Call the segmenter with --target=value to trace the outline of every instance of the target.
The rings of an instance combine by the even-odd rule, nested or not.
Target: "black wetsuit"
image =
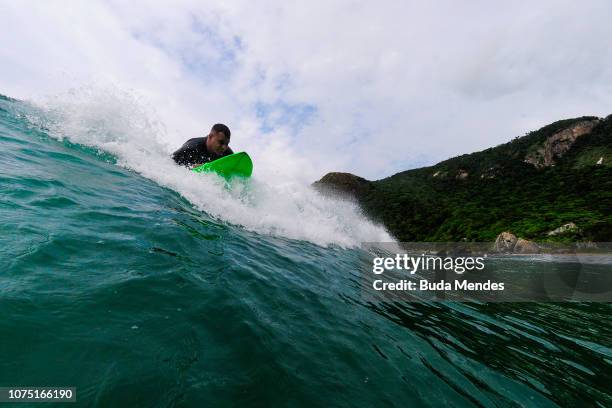
[[[229,147],[223,154],[219,155],[213,152],[208,152],[206,145],[207,137],[201,137],[199,138],[193,138],[184,143],[184,145],[172,154],[172,158],[177,164],[181,165],[190,166],[197,165],[212,161],[234,153]]]

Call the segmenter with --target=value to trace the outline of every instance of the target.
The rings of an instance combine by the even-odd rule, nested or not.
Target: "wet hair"
[[[226,125],[222,124],[215,124],[212,128],[213,131],[217,132],[221,132],[228,138],[230,138],[231,134],[230,130]]]

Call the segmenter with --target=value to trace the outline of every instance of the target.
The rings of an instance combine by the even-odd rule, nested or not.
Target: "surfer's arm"
[[[190,139],[182,145],[179,149],[172,153],[171,157],[176,163],[180,165],[189,166],[193,160],[194,146],[194,139]]]
[[[171,155],[171,157],[177,164],[182,165],[186,165],[188,164],[187,153],[186,149],[182,148],[180,148]]]

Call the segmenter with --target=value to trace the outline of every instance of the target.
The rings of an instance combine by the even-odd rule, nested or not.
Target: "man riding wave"
[[[227,155],[234,154],[229,145],[231,133],[229,128],[223,124],[215,124],[211,129],[209,134],[205,137],[193,138],[184,143],[183,146],[173,153],[171,157],[178,164],[193,168],[205,163],[216,160]]]

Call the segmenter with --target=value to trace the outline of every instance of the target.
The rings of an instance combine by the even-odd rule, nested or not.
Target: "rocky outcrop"
[[[573,232],[578,231],[578,228],[576,224],[572,222],[565,224],[547,233],[548,236],[554,236],[563,234],[569,232]]]
[[[456,177],[456,179],[460,180],[464,180],[468,178],[469,174],[466,170],[460,169],[457,174]]]
[[[495,242],[494,247],[494,251],[499,252],[506,253],[512,253],[517,242],[517,237],[509,232],[501,232],[498,236]]]
[[[546,139],[544,143],[525,157],[525,162],[533,165],[537,168],[543,168],[553,166],[557,160],[563,156],[571,147],[578,137],[591,133],[592,129],[600,122],[599,118],[594,120],[584,121],[577,123],[570,127],[556,133]]]
[[[536,254],[540,252],[540,248],[535,242],[520,238],[519,238],[514,246],[513,253],[522,254]]]
[[[358,199],[366,195],[372,189],[371,182],[365,179],[349,173],[332,172],[327,174],[319,180],[313,183],[313,187],[320,192],[326,194],[331,194],[343,197],[354,198]]]
[[[493,248],[495,252],[521,254],[535,254],[540,252],[539,246],[534,242],[522,238],[518,238],[510,232],[503,232],[498,235]]]

